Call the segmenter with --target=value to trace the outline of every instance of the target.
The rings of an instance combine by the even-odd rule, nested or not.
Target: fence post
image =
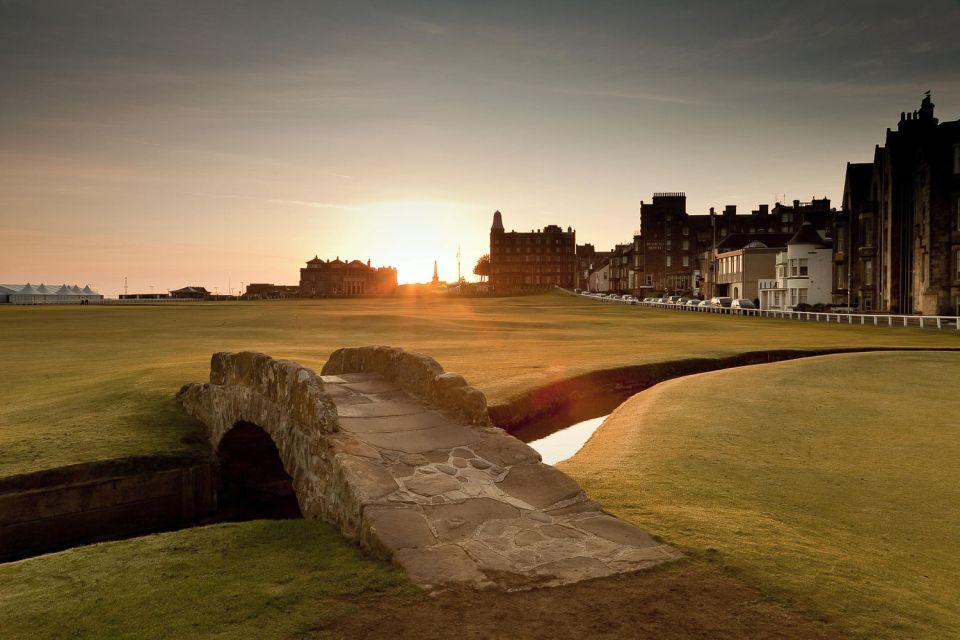
[[[941,319],[938,315],[936,319],[937,324],[937,328],[939,329],[943,328],[941,326]]]
[[[919,318],[919,324],[920,328],[924,328],[924,317],[921,315]]]

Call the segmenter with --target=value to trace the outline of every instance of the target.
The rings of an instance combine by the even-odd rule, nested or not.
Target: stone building
[[[306,263],[306,267],[300,269],[299,293],[301,297],[311,297],[335,295],[381,295],[394,293],[398,285],[396,268],[390,267],[373,268],[369,259],[365,264],[359,260],[343,261],[338,257],[334,260],[323,260],[316,257]]]
[[[715,255],[705,260],[703,255],[723,239],[735,234],[759,237],[764,234],[779,233],[793,234],[808,220],[815,228],[827,231],[831,228],[836,211],[831,206],[829,198],[813,199],[809,202],[794,200],[792,204],[778,203],[771,209],[766,205],[761,205],[749,214],[738,214],[736,206],[728,204],[720,214],[711,209],[708,215],[692,215],[686,212],[686,195],[681,192],[671,193],[655,193],[651,202],[641,202],[641,227],[639,237],[635,238],[637,253],[633,268],[637,273],[633,280],[637,286],[646,285],[659,292],[703,294],[702,282],[711,278],[704,270],[715,267]]]
[[[490,233],[490,256],[491,266],[490,283],[494,291],[499,293],[550,288],[557,286],[573,289],[575,285],[577,273],[575,231],[569,226],[565,232],[560,226],[549,225],[540,230],[527,232],[505,231],[501,212],[496,211],[493,216],[493,222]]]
[[[960,314],[960,120],[941,123],[934,115],[934,106],[928,94],[917,112],[902,113],[896,130],[887,130],[884,145],[875,147],[873,162],[847,164],[842,210],[834,228],[835,248],[833,275],[833,303],[893,313]]]

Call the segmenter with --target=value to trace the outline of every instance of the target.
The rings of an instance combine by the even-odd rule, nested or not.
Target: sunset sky
[[[940,119],[960,118],[960,3],[947,0],[879,2],[444,2],[200,1],[0,0],[0,282],[90,283],[109,296],[121,292],[125,275],[132,291],[162,290],[195,284],[222,291],[248,281],[297,284],[299,267],[312,256],[362,259],[398,267],[401,282],[429,280],[435,258],[443,278],[455,279],[457,246],[461,245],[465,273],[486,249],[492,212],[501,209],[507,229],[528,230],[553,223],[576,228],[578,240],[606,248],[630,238],[638,225],[639,203],[656,191],[686,191],[691,214],[733,203],[745,212],[784,193],[787,199],[839,198],[846,161],[867,161],[901,111],[917,109],[924,90],[931,89]]]

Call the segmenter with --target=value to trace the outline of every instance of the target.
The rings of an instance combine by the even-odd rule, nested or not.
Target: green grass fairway
[[[347,345],[387,344],[427,353],[486,392],[492,403],[558,378],[603,368],[701,355],[714,356],[764,348],[886,346],[960,346],[958,332],[828,325],[668,311],[600,303],[559,294],[504,299],[441,299],[413,298],[242,303],[200,303],[177,305],[19,307],[4,304],[0,310],[0,376],[5,398],[0,407],[0,477],[91,461],[184,451],[182,439],[196,427],[176,406],[173,395],[182,384],[207,379],[210,353],[223,350],[256,350],[319,368],[334,349]]]
[[[561,466],[610,511],[695,554],[719,557],[774,593],[799,599],[863,638],[955,638],[960,625],[960,414],[956,382],[960,376],[960,353],[878,354],[829,356],[714,372],[666,382],[629,400],[614,413],[575,458]]]
[[[333,527],[317,521],[289,520],[217,525],[80,548],[0,566],[0,636],[10,639],[67,638],[161,640],[169,638],[324,638],[323,629],[351,613],[353,604],[368,596],[400,596],[416,592],[402,573],[386,565],[363,558],[359,550],[345,544]]]

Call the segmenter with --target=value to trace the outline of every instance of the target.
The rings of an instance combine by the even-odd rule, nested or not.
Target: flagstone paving
[[[338,414],[339,429],[367,446],[366,465],[351,465],[351,473],[362,473],[364,542],[401,565],[416,583],[429,588],[451,583],[511,589],[559,585],[618,573],[639,570],[680,557],[679,553],[638,528],[605,514],[570,477],[542,462],[534,450],[497,427],[467,424],[417,399],[377,372],[322,375],[323,389],[333,400]]]

